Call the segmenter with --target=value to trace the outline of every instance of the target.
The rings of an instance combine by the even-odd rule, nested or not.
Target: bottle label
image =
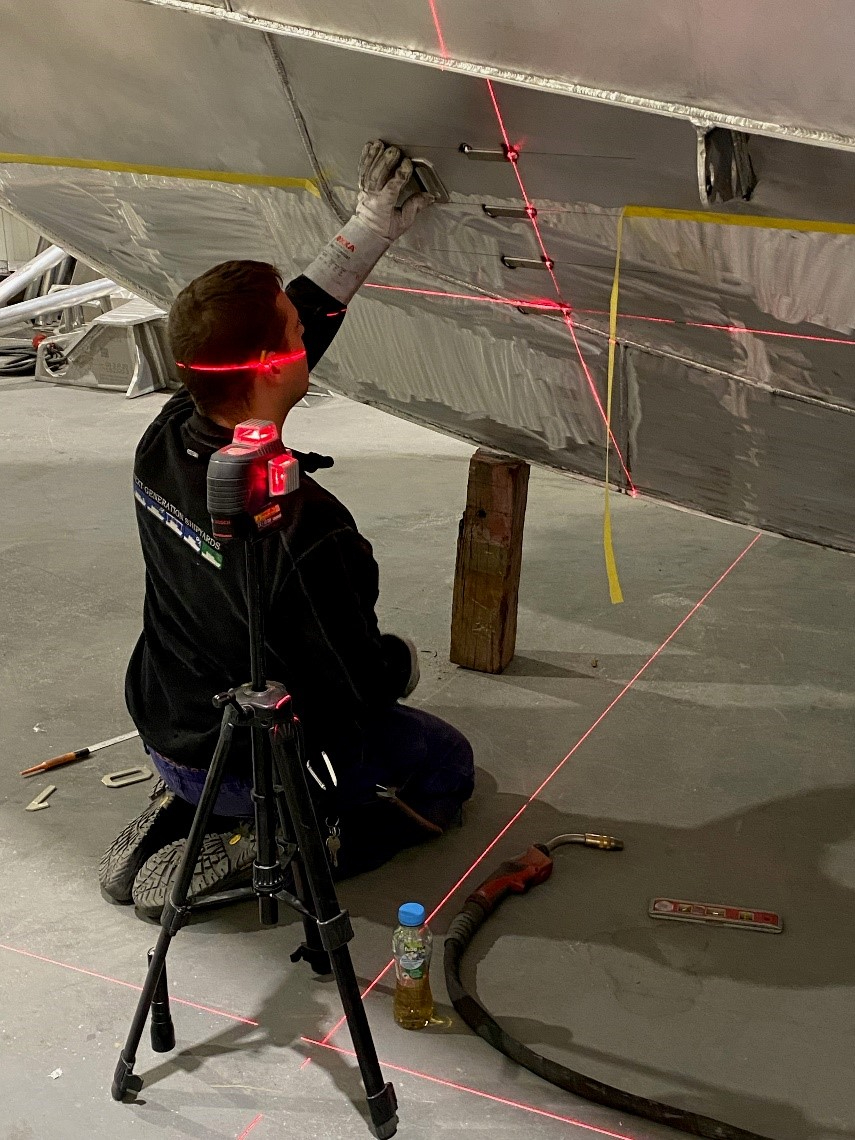
[[[412,980],[421,980],[425,975],[425,957],[423,952],[413,951],[401,953],[399,960],[400,971],[403,976]]]

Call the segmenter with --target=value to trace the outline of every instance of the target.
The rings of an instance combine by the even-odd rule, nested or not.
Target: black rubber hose
[[[36,368],[36,349],[25,345],[20,347],[10,346],[0,346],[0,377],[34,376]]]
[[[467,992],[460,979],[460,966],[467,947],[487,916],[482,907],[470,899],[451,923],[444,943],[444,966],[448,994],[456,1011],[469,1027],[493,1047],[515,1062],[553,1084],[581,1098],[710,1140],[769,1140],[760,1135],[711,1118],[636,1095],[588,1077],[535,1052],[509,1035],[472,994]]]

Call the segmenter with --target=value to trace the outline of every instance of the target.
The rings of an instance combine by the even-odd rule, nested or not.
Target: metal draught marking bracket
[[[542,256],[537,258],[515,257],[502,254],[501,259],[502,263],[509,269],[535,269],[551,271],[555,264],[552,258]]]
[[[110,788],[121,788],[150,779],[152,775],[151,769],[141,766],[136,766],[106,774],[102,778],[101,783]]]
[[[500,207],[484,204],[482,204],[482,208],[485,214],[492,219],[496,219],[501,218],[519,220],[534,220],[538,215],[537,209],[533,206],[528,206]]]
[[[474,161],[505,161],[516,163],[519,158],[519,150],[515,147],[504,144],[500,150],[475,148],[463,142],[459,148],[460,153]]]

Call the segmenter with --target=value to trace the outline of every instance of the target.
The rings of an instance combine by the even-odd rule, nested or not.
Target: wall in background
[[[16,267],[34,256],[39,236],[35,231],[5,211],[0,210],[0,271]]]

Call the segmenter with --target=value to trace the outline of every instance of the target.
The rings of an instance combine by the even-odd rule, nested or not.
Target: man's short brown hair
[[[272,264],[249,260],[233,260],[219,264],[197,277],[179,293],[172,305],[168,321],[169,340],[176,363],[187,365],[230,365],[258,359],[263,351],[274,352],[280,348],[286,320],[277,306],[277,299],[282,287],[282,276]],[[247,386],[255,374],[251,369],[220,372],[208,372],[180,366],[178,372],[202,414],[232,411],[242,412],[246,405]]]

